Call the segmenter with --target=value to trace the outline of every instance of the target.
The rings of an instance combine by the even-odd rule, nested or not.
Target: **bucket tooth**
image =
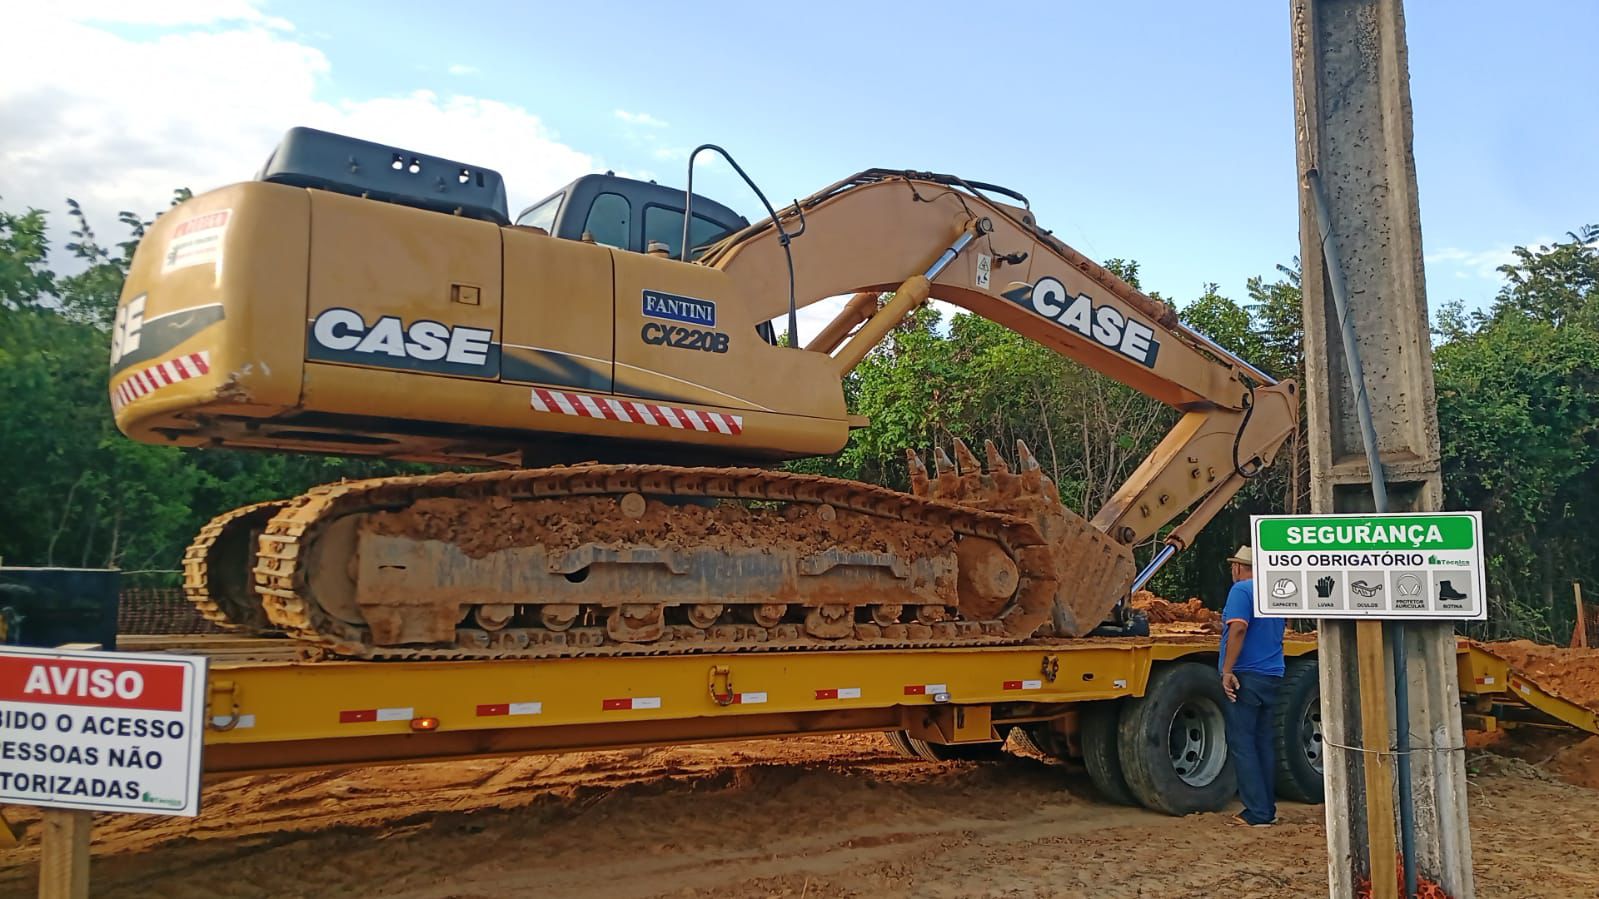
[[[1036,471],[1040,471],[1041,467],[1036,458],[1027,446],[1023,440],[1019,439],[1016,442],[1019,465],[1023,473]]]
[[[941,446],[935,446],[934,457],[936,477],[931,489],[932,498],[958,502],[964,493],[961,478],[957,475],[955,465]]]
[[[914,450],[906,449],[907,464],[910,474],[910,483],[913,495],[920,497],[926,497],[929,492],[929,481],[927,468],[921,457]]]
[[[1041,467],[1036,458],[1022,440],[1018,439],[1017,444],[1019,466],[1022,472],[1021,479],[1022,488],[1028,492],[1037,493],[1041,492],[1043,477]]]
[[[1010,466],[1001,454],[992,440],[985,440],[985,449],[990,479],[994,491],[999,501],[1007,501],[1020,493],[1021,479],[1011,471]]]
[[[984,445],[988,471],[992,474],[1000,474],[1009,473],[1010,469],[1006,461],[999,453],[995,444],[991,439],[985,439]]]
[[[955,443],[955,458],[960,471],[963,475],[968,474],[980,474],[982,470],[981,464],[963,440],[956,438]]]

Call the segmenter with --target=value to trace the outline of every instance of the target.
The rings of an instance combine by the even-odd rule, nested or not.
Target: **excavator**
[[[472,469],[347,481],[223,513],[203,528],[184,556],[185,593],[212,620],[236,630],[285,633],[337,658],[455,659],[991,645],[1092,632],[1271,460],[1298,423],[1296,384],[1275,379],[1180,322],[1175,313],[1040,228],[1021,193],[932,172],[869,169],[776,211],[746,176],[769,215],[753,224],[713,200],[686,191],[609,174],[584,176],[511,220],[501,175],[489,169],[303,127],[288,133],[255,179],[194,196],[153,222],[134,255],[113,328],[109,394],[119,428],[132,439],[166,445],[370,455]],[[907,317],[933,297],[982,316],[1180,411],[1179,421],[1092,519],[1071,510],[1024,444],[1010,460],[990,441],[982,461],[962,442],[935,449],[933,470],[908,449],[910,491],[782,470],[783,461],[836,453],[866,420],[846,409],[844,380]],[[776,340],[774,321],[796,336],[797,309],[845,296],[840,312],[803,348]],[[1186,513],[1140,572],[1132,553]]]

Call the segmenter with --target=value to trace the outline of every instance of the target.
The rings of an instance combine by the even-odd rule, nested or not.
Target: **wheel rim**
[[[1311,767],[1319,774],[1324,774],[1324,754],[1322,720],[1319,701],[1306,706],[1300,725],[1301,744]]]
[[[1169,751],[1174,770],[1183,782],[1193,787],[1203,787],[1213,782],[1220,773],[1226,762],[1224,716],[1219,706],[1208,698],[1196,697],[1187,700],[1176,710],[1169,733]]]

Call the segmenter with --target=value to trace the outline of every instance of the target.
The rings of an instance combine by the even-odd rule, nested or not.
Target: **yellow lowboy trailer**
[[[213,652],[204,766],[212,776],[247,772],[605,749],[842,732],[883,731],[901,751],[934,760],[995,754],[1011,734],[1049,754],[1080,759],[1109,798],[1179,814],[1219,806],[1232,796],[1231,770],[1226,765],[1214,636],[1040,640],[1021,646],[835,653],[793,652],[449,662],[268,661],[228,659],[228,637],[176,650]],[[1292,640],[1283,721],[1291,745],[1306,750],[1283,761],[1288,794],[1319,800],[1319,726],[1313,640]]]

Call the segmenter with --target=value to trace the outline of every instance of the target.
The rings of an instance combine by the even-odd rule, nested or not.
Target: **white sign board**
[[[1255,602],[1255,614],[1266,617],[1415,619],[1486,619],[1487,607],[1480,512],[1439,512],[1378,514],[1252,517]]]
[[[102,811],[194,816],[198,814],[206,688],[206,658],[200,657],[0,647],[0,803]]]

